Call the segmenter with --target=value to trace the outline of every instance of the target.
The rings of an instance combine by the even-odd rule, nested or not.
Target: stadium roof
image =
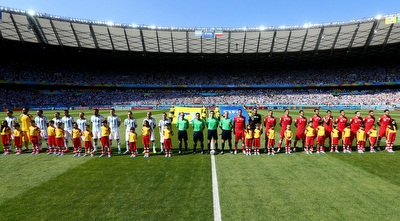
[[[279,27],[241,28],[181,28],[142,26],[110,23],[69,18],[5,8],[1,8],[0,35],[3,45],[11,42],[23,45],[36,45],[44,49],[51,48],[62,51],[74,49],[80,52],[93,52],[97,54],[110,54],[116,56],[147,57],[165,60],[174,59],[209,59],[234,61],[236,60],[271,63],[329,61],[333,59],[362,59],[366,58],[375,59],[397,56],[400,50],[400,15],[390,15],[373,18],[344,22],[324,24],[306,24],[302,26]]]

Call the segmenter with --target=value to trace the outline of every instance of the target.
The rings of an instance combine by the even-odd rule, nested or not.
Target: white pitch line
[[[211,157],[212,171],[212,183],[213,197],[214,215],[214,221],[221,221],[221,213],[219,196],[218,185],[217,174],[216,169],[215,158],[215,157],[212,153]]]

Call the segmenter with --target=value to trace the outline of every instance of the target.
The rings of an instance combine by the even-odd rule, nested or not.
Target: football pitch
[[[178,156],[177,130],[174,125],[173,152],[171,159],[159,154],[151,154],[148,159],[142,157],[141,132],[141,124],[147,111],[134,111],[133,115],[138,121],[138,140],[139,156],[133,159],[126,155],[117,155],[114,141],[112,158],[88,157],[73,157],[71,152],[62,157],[43,154],[33,156],[29,154],[0,156],[0,220],[214,220],[219,213],[222,220],[399,220],[400,214],[398,204],[400,197],[400,175],[397,171],[400,166],[400,158],[398,150],[399,142],[395,143],[395,153],[391,154],[385,151],[361,154],[355,152],[351,154],[333,153],[307,155],[303,152],[298,152],[288,155],[281,153],[273,157],[265,154],[258,156],[251,156],[227,154],[214,156],[216,180],[212,180],[212,156],[197,153],[193,155],[192,129],[189,130],[189,152]],[[125,149],[125,129],[122,125],[120,129],[123,152]],[[158,122],[163,111],[151,111]],[[123,121],[126,117],[127,111],[116,111]],[[54,111],[45,111],[44,115],[52,119]],[[79,111],[71,111],[70,114],[77,120]],[[306,110],[304,115],[308,118],[312,116],[312,110]],[[278,119],[284,111],[276,110],[274,114]],[[399,120],[399,113],[392,111],[391,116]],[[298,111],[292,110],[290,115],[294,118],[298,116]],[[104,117],[109,116],[109,111],[99,111]],[[213,205],[218,195],[219,210]],[[348,110],[347,117],[353,117],[354,111]],[[92,111],[85,111],[86,118],[90,118]],[[375,111],[376,118],[382,115],[382,111]],[[268,113],[260,109],[259,113],[264,117]],[[338,116],[338,111],[333,111],[333,117]],[[1,112],[0,119],[4,119],[5,113]],[[212,193],[217,184],[219,191]],[[367,111],[362,111],[362,117],[366,116]],[[18,117],[21,112],[15,112],[14,116]],[[261,146],[263,151],[264,142],[262,138]],[[159,150],[159,143],[157,138],[157,150]]]

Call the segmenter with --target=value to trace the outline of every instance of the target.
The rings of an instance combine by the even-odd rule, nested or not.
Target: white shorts
[[[109,136],[109,139],[111,140],[115,139],[113,140],[119,140],[120,138],[119,132],[111,132]]]
[[[72,140],[72,130],[66,130],[64,131],[65,135],[64,133],[64,138],[65,140],[70,139]]]
[[[164,143],[164,138],[163,133],[160,133],[160,143]]]
[[[101,137],[101,131],[92,131],[93,135],[93,139],[100,139]]]
[[[155,135],[153,130],[150,137],[150,141],[155,141]]]
[[[124,140],[129,141],[129,137],[130,131],[126,131],[125,133],[125,137],[126,139]]]
[[[40,135],[41,139],[47,139],[48,137],[48,135],[47,130],[41,130]]]

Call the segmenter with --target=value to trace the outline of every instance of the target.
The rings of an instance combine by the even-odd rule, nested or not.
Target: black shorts
[[[193,141],[195,142],[199,142],[197,141],[203,142],[204,140],[204,136],[202,131],[195,131],[193,134]]]
[[[181,141],[182,139],[186,141],[188,140],[188,138],[187,131],[178,131],[178,140]]]
[[[222,140],[231,140],[232,138],[232,131],[230,130],[222,130]]]
[[[218,137],[217,130],[208,130],[208,140],[212,140],[213,137],[215,139],[213,140],[218,140]]]

